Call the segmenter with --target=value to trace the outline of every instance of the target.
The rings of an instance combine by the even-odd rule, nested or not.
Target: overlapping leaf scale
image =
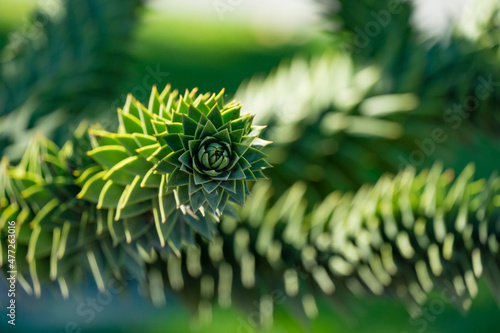
[[[435,160],[440,159],[445,165],[458,171],[470,162],[476,162],[478,176],[487,177],[498,165],[491,157],[499,154],[500,141],[495,125],[499,123],[497,108],[500,92],[495,85],[500,79],[495,77],[497,62],[489,60],[496,49],[473,52],[480,45],[473,46],[457,37],[449,47],[438,44],[429,49],[426,45],[415,44],[416,37],[407,36],[400,39],[388,39],[405,41],[403,50],[391,46],[380,50],[383,62],[373,60],[358,62],[345,53],[332,50],[308,59],[300,57],[285,61],[266,77],[257,76],[242,84],[236,94],[237,99],[243,101],[243,110],[255,110],[257,121],[270,125],[263,137],[274,142],[266,151],[273,168],[266,173],[276,191],[283,193],[297,180],[308,182],[308,202],[318,202],[333,190],[349,191],[358,189],[365,183],[375,183],[385,172],[396,173],[407,165],[417,166],[421,169],[431,166]],[[393,61],[387,61],[388,52],[395,52]],[[477,102],[473,108],[468,106],[467,101]],[[428,59],[435,59],[430,67]]]
[[[224,105],[222,90],[218,95],[212,94],[197,95],[197,90],[188,91],[182,96],[168,85],[160,94],[154,86],[147,108],[129,95],[124,107],[118,111],[120,125],[117,133],[111,133],[95,128],[90,130],[93,147],[89,154],[102,169],[95,168],[82,182],[84,184],[79,196],[97,204],[97,208],[112,208],[116,210],[114,217],[139,215],[157,205],[161,222],[165,220],[165,200],[173,195],[177,207],[184,213],[197,218],[196,212],[200,211],[202,217],[207,212],[217,217],[222,214],[229,200],[244,205],[245,195],[249,193],[247,181],[265,178],[262,169],[269,167],[260,149],[269,143],[257,138],[264,127],[252,126],[253,116],[240,116],[241,105],[233,102]],[[193,152],[206,139],[222,142],[232,151],[227,167],[215,176],[211,177],[192,170],[200,169],[193,164],[200,163]]]
[[[194,100],[194,94],[186,92],[186,96],[180,96],[175,106],[169,109],[168,118],[172,121],[167,124],[164,132],[155,134],[159,142],[164,143],[172,152],[162,159],[155,169],[158,173],[169,174],[168,178],[167,187],[175,190],[179,206],[189,206],[191,210],[195,212],[199,210],[203,213],[207,211],[216,216],[221,215],[228,201],[243,205],[249,192],[248,183],[265,177],[261,171],[271,165],[263,159],[267,156],[259,150],[270,142],[257,138],[265,127],[252,125],[253,116],[240,114],[241,104],[233,102],[225,104],[223,98],[224,90],[217,94],[210,94],[200,95]],[[222,156],[224,151],[225,161],[216,162],[218,156],[213,156],[213,161],[209,162],[207,152],[204,161],[202,155],[210,145],[216,146]]]
[[[317,312],[317,302],[326,301],[350,307],[354,298],[349,295],[387,295],[403,300],[412,314],[416,314],[432,291],[445,291],[448,299],[461,309],[468,310],[480,286],[479,279],[485,278],[500,303],[500,263],[498,259],[500,235],[498,220],[500,212],[500,178],[495,175],[488,179],[474,180],[474,168],[470,165],[455,180],[453,170],[443,171],[442,166],[437,165],[418,174],[410,168],[393,177],[383,177],[373,186],[365,186],[353,194],[332,193],[310,211],[305,199],[306,184],[298,182],[283,195],[274,199],[273,189],[266,181],[253,186],[253,195],[239,213],[242,222],[231,218],[223,218],[219,229],[221,234],[210,244],[200,241],[196,247],[189,247],[182,259],[172,257],[167,260],[167,274],[164,282],[154,279],[156,272],[165,270],[159,263],[148,265],[150,290],[159,290],[158,283],[185,296],[188,301],[198,301],[202,319],[209,315],[213,301],[225,307],[235,303],[250,312],[263,305],[267,310],[255,321],[265,324],[271,320],[273,304],[284,304],[294,316],[314,317]]]
[[[104,170],[86,157],[78,155],[77,148],[86,141],[82,137],[69,142],[61,149],[46,139],[40,137],[33,141],[17,166],[10,166],[5,158],[1,161],[0,174],[0,232],[2,236],[0,250],[0,268],[8,272],[7,241],[3,236],[8,234],[8,221],[15,221],[17,242],[16,259],[19,285],[29,294],[41,295],[43,284],[56,282],[63,296],[67,297],[70,290],[79,290],[81,282],[88,276],[95,281],[100,290],[104,290],[109,281],[120,280],[124,274],[132,276],[139,281],[144,280],[145,263],[156,260],[157,256],[179,255],[183,244],[195,242],[194,226],[207,238],[211,238],[213,221],[207,222],[210,217],[200,218],[187,215],[176,209],[173,193],[165,195],[163,212],[165,219],[162,224],[159,205],[153,199],[153,204],[148,203],[148,209],[139,213],[141,206],[124,210],[117,220],[116,208],[103,199],[102,204],[94,202],[95,197],[86,195],[76,198],[88,180]],[[72,169],[70,165],[87,165],[85,170]],[[91,183],[88,192],[97,186]],[[87,130],[78,130],[80,136]]]
[[[167,86],[162,93],[158,93],[156,87],[153,88],[148,108],[129,95],[123,108],[118,110],[119,126],[117,133],[111,133],[93,127],[89,132],[93,148],[88,154],[98,164],[89,170],[86,178],[81,180],[82,191],[77,195],[96,204],[99,209],[103,208],[114,209],[116,219],[123,217],[135,217],[152,210],[156,225],[165,223],[170,211],[179,207],[188,220],[195,219],[197,223],[190,223],[185,226],[189,232],[193,231],[202,233],[204,237],[211,238],[214,228],[210,218],[202,215],[197,215],[187,207],[182,205],[179,194],[167,188],[167,183],[171,175],[167,172],[158,172],[163,170],[160,162],[169,156],[173,156],[176,152],[166,144],[161,135],[172,123],[171,114],[165,110],[174,107],[178,108],[183,105],[185,100],[191,101],[195,96],[196,90],[189,92],[184,96],[178,96],[178,92]]]
[[[123,109],[118,109],[119,125],[117,133],[111,133],[94,126],[88,132],[80,127],[75,133],[75,138],[60,149],[55,144],[41,137],[34,139],[18,166],[9,166],[7,159],[2,161],[0,209],[1,235],[7,234],[7,221],[16,220],[19,249],[18,271],[20,284],[29,293],[40,295],[43,283],[57,281],[62,294],[67,297],[70,289],[78,289],[79,282],[87,275],[92,276],[101,291],[111,279],[119,279],[126,273],[144,282],[146,264],[164,258],[179,256],[183,246],[196,244],[196,235],[209,240],[216,234],[215,224],[217,216],[203,210],[197,214],[184,202],[181,191],[166,186],[172,174],[157,167],[169,156],[176,153],[163,138],[168,127],[176,128],[175,119],[188,104],[202,108],[201,101],[205,107],[223,104],[222,98],[207,94],[196,97],[196,89],[181,96],[168,85],[161,94],[153,87],[148,109],[129,95]],[[241,119],[239,126],[247,126],[249,132],[262,130]],[[6,268],[6,243],[2,241],[2,269]],[[234,216],[234,209],[228,204],[223,212]],[[260,165],[256,172],[266,165],[254,158]],[[247,139],[241,135],[240,142]]]

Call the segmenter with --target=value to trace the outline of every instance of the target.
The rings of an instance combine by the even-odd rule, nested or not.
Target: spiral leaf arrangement
[[[123,110],[118,110],[120,123],[118,133],[111,133],[95,129],[90,131],[95,147],[89,154],[99,165],[86,170],[87,177],[79,197],[95,202],[100,207],[116,209],[116,220],[125,214],[129,216],[152,208],[151,199],[156,202],[161,222],[165,221],[165,208],[173,205],[165,201],[169,192],[173,192],[177,208],[194,216],[200,210],[203,216],[207,211],[215,217],[222,215],[228,201],[243,205],[248,191],[248,182],[266,177],[261,171],[271,165],[264,160],[265,155],[259,150],[270,142],[257,138],[264,126],[252,126],[253,116],[240,116],[241,105],[235,102],[224,105],[223,92],[196,96],[196,89],[181,96],[168,85],[160,95],[154,87],[147,109],[130,95]]]
[[[180,256],[183,248],[188,244],[196,244],[197,234],[210,241],[217,232],[216,223],[221,214],[235,215],[235,206],[229,202],[244,204],[245,194],[235,190],[248,191],[248,181],[264,177],[260,170],[268,166],[259,149],[268,143],[256,137],[263,127],[251,126],[252,116],[240,117],[239,104],[233,103],[223,106],[222,93],[196,96],[196,89],[181,96],[168,85],[161,94],[153,87],[148,109],[129,95],[124,107],[118,111],[120,125],[117,133],[108,132],[95,127],[87,131],[84,125],[75,133],[75,139],[67,142],[61,149],[45,138],[39,137],[33,140],[18,166],[10,166],[6,158],[2,159],[0,179],[0,228],[3,236],[8,221],[15,220],[18,227],[19,258],[25,257],[26,261],[20,260],[18,269],[23,288],[29,293],[40,294],[42,282],[57,281],[64,296],[68,296],[69,284],[76,287],[84,272],[91,273],[99,289],[104,290],[106,280],[111,277],[120,278],[125,271],[140,281],[144,280],[146,263],[156,261],[159,257]],[[210,154],[208,166],[220,170],[219,177],[227,177],[226,183],[234,182],[233,191],[222,190],[223,181],[211,180],[215,189],[207,192],[202,185],[197,189],[200,193],[225,193],[212,209],[209,202],[215,197],[210,197],[199,205],[192,205],[189,194],[185,199],[183,190],[189,187],[172,180],[181,167],[167,170],[166,166],[181,162],[171,157],[185,155],[186,148],[174,145],[175,139],[184,140],[190,135],[181,135],[178,129],[184,125],[171,120],[186,119],[202,107],[195,127],[204,128],[191,137],[192,145],[199,141],[201,148],[193,150],[193,159],[207,160],[205,155]],[[224,123],[218,134],[206,131],[213,122],[209,119],[218,116]],[[223,148],[228,157],[211,147]],[[78,270],[80,278],[71,273]],[[203,166],[203,172],[209,172],[208,167]]]
[[[183,99],[179,100],[177,110],[172,109],[170,117],[172,123],[166,125],[166,131],[158,135],[173,152],[163,159],[156,167],[156,171],[170,174],[166,187],[175,189],[180,205],[189,202],[194,213],[200,209],[209,210],[212,214],[221,215],[228,200],[244,205],[245,196],[248,192],[247,181],[254,181],[265,177],[261,170],[271,166],[263,158],[267,156],[259,150],[270,142],[257,138],[264,126],[252,126],[253,116],[248,115],[240,117],[241,104],[230,104],[223,107],[222,92],[218,95],[204,96],[195,104],[188,104]]]
[[[182,95],[168,87],[161,93],[154,88],[147,108],[129,95],[124,108],[118,111],[120,126],[116,134],[95,127],[90,130],[90,159],[71,151],[87,141],[82,139],[60,149],[47,140],[36,140],[18,166],[10,167],[4,158],[0,166],[0,229],[4,235],[6,220],[18,221],[19,259],[19,283],[28,293],[40,294],[42,282],[57,281],[64,297],[88,273],[102,291],[110,278],[123,279],[123,273],[132,274],[149,293],[155,304],[165,303],[164,289],[170,289],[198,305],[202,316],[208,313],[213,300],[226,307],[241,300],[241,305],[256,304],[269,312],[278,296],[293,312],[315,317],[318,299],[338,300],[350,295],[389,295],[404,299],[410,307],[419,308],[434,289],[447,288],[460,308],[467,310],[478,291],[478,279],[485,278],[499,301],[500,178],[474,180],[474,169],[470,165],[454,180],[454,171],[444,171],[439,164],[419,173],[410,168],[394,177],[380,176],[381,172],[397,170],[398,155],[411,152],[425,130],[443,124],[442,109],[464,96],[470,96],[478,87],[470,84],[497,64],[494,53],[469,51],[469,44],[454,38],[450,48],[424,48],[411,44],[414,38],[387,38],[406,41],[399,49],[386,44],[393,52],[389,67],[379,63],[359,71],[355,62],[346,57],[325,57],[306,64],[296,60],[265,81],[254,80],[238,94],[262,101],[264,118],[276,123],[272,139],[279,138],[279,146],[272,157],[281,158],[270,183],[262,182],[252,188],[253,196],[247,199],[249,181],[263,177],[261,170],[269,166],[260,150],[269,143],[257,138],[263,128],[252,125],[253,116],[242,116],[239,103],[223,103],[223,94],[197,95],[195,90]],[[498,116],[494,108],[498,90],[484,100],[474,116],[442,146],[469,162],[462,144],[457,138],[472,128],[480,146],[488,150],[486,167],[490,173],[498,149],[492,140]],[[283,101],[306,112],[275,116]],[[449,68],[457,58],[470,70],[465,76],[460,66],[450,81]],[[294,93],[298,81],[311,89],[302,95]],[[355,190],[354,194],[331,191],[340,188]],[[427,67],[429,56],[440,60]],[[5,242],[1,243],[3,265],[5,261]],[[247,200],[244,208],[232,204]],[[263,315],[261,325],[273,317]],[[406,34],[408,29],[387,31]],[[458,88],[448,82],[462,82]],[[361,185],[379,179],[375,185]]]

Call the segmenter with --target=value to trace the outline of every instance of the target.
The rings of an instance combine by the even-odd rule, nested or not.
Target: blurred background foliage
[[[498,16],[494,1],[477,1],[482,5],[468,5],[461,15],[438,29],[422,19],[422,12],[414,13],[411,3],[400,4],[398,11],[386,18],[380,16],[381,11],[388,11],[390,1],[321,1],[321,6],[311,1],[276,2],[270,7],[253,6],[256,13],[246,12],[249,1],[204,1],[197,11],[192,0],[181,6],[179,0],[149,2],[74,0],[41,2],[35,15],[36,2],[3,0],[0,5],[0,152],[15,161],[21,154],[31,135],[41,131],[61,145],[84,118],[110,129],[115,126],[115,109],[124,104],[128,91],[145,103],[153,83],[161,87],[167,83],[180,90],[199,87],[201,91],[218,91],[222,88],[243,101],[245,110],[257,114],[258,124],[270,124],[266,136],[276,142],[269,154],[275,169],[268,172],[277,198],[299,179],[309,184],[306,195],[310,203],[318,202],[333,190],[355,191],[365,183],[375,183],[384,172],[396,172],[409,163],[421,170],[439,160],[458,173],[471,161],[475,162],[477,177],[487,177],[498,168],[499,156],[498,114],[500,73]],[[248,332],[254,330],[251,316],[234,309],[214,309],[212,323],[200,325],[172,294],[165,307],[157,309],[130,287],[131,293],[122,293],[100,311],[95,311],[96,319],[89,324],[75,312],[85,297],[98,294],[91,282],[83,294],[65,301],[48,293],[36,300],[23,294],[19,301],[17,331],[64,331],[68,322],[73,321],[83,331],[122,332],[184,332],[190,330],[202,332]],[[443,303],[440,293],[432,295],[424,307],[429,312],[424,321],[411,319],[402,304],[387,297],[353,299],[346,313],[319,300],[319,316],[309,323],[295,320],[279,303],[274,309],[275,317],[272,332],[332,331],[381,332],[428,332],[461,331],[492,332],[499,311],[488,288],[481,285],[479,294],[465,315],[445,301],[444,310],[432,310],[433,299]],[[453,107],[467,108],[471,95],[481,100],[466,116]],[[441,128],[446,138],[441,142],[429,141],[435,128]],[[431,6],[427,13],[446,11]],[[260,15],[265,18],[258,21],[247,20]],[[369,24],[379,31],[370,35]],[[486,98],[480,98],[478,92],[489,92]],[[263,8],[275,9],[264,14]],[[297,15],[301,10],[311,15]]]

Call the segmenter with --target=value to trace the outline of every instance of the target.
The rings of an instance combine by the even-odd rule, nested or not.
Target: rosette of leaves
[[[109,209],[115,221],[123,219],[136,219],[146,212],[152,212],[152,217],[158,228],[168,225],[178,227],[175,237],[165,238],[163,242],[174,241],[176,250],[180,248],[182,242],[193,243],[195,232],[210,240],[215,231],[212,221],[223,213],[231,213],[231,208],[226,205],[229,200],[243,205],[248,188],[247,181],[263,178],[262,169],[269,166],[263,159],[264,154],[257,149],[268,143],[256,137],[264,127],[252,126],[252,116],[239,117],[241,105],[233,102],[224,106],[223,93],[196,95],[197,90],[188,91],[182,96],[168,85],[160,94],[154,86],[147,108],[129,94],[123,109],[118,109],[119,127],[117,133],[108,132],[95,127],[89,131],[93,149],[87,153],[96,163],[85,170],[77,181],[81,188],[78,197],[96,204],[97,209]]]
[[[156,171],[169,174],[167,188],[175,189],[179,204],[185,204],[189,202],[191,208],[194,212],[206,210],[217,216],[221,215],[228,201],[243,205],[245,201],[245,196],[249,193],[248,182],[257,180],[265,177],[261,170],[270,166],[265,160],[266,155],[259,150],[270,142],[257,138],[265,126],[252,126],[253,116],[249,115],[240,116],[241,103],[230,103],[224,106],[223,99],[223,91],[217,95],[203,95],[194,101],[180,99],[177,108],[171,110],[170,118],[172,122],[166,124],[166,131],[157,135],[172,152],[157,165]]]

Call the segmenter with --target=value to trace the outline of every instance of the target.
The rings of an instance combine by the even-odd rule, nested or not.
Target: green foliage
[[[139,254],[143,249],[140,243],[153,236],[156,245],[159,237],[172,231],[163,226],[155,230],[151,217],[145,214],[141,218],[114,220],[113,210],[97,210],[96,205],[84,200],[79,200],[75,197],[81,189],[77,170],[70,168],[75,161],[92,162],[82,156],[78,156],[79,145],[86,142],[82,138],[86,128],[80,128],[78,135],[80,139],[67,143],[61,150],[51,142],[39,137],[31,143],[19,166],[9,167],[6,159],[2,159],[2,165],[0,203],[0,223],[2,234],[6,234],[7,221],[15,221],[17,234],[16,262],[20,286],[29,294],[41,295],[41,285],[52,281],[56,281],[64,297],[68,297],[69,290],[76,290],[89,274],[93,276],[100,290],[105,290],[104,281],[114,276],[120,276],[124,272],[130,272],[136,279],[141,280]],[[2,262],[4,268],[6,263],[6,244],[2,243]],[[127,250],[121,243],[126,241],[130,243],[133,239],[137,241]],[[141,242],[140,236],[145,237]]]
[[[441,123],[446,112],[456,104],[474,109],[473,113],[468,121],[477,125],[486,132],[497,134],[491,125],[500,122],[497,112],[493,111],[500,98],[498,69],[500,65],[498,53],[499,36],[498,32],[499,4],[489,0],[479,0],[475,6],[466,7],[466,12],[454,22],[450,29],[450,35],[432,38],[412,26],[413,3],[405,1],[381,1],[365,0],[354,2],[340,0],[341,10],[334,3],[338,2],[326,0],[328,20],[337,22],[339,26],[332,38],[344,35],[350,36],[343,42],[336,41],[333,46],[352,58],[358,65],[377,65],[383,78],[376,86],[378,94],[415,92],[422,103],[417,111],[422,115],[436,117]],[[374,25],[378,26],[379,33],[366,35],[366,31]],[[356,45],[357,38],[362,38],[363,33],[367,43],[361,47]],[[471,101],[470,97],[476,97],[480,100],[478,105]],[[488,81],[489,85],[482,88],[480,82]],[[381,22],[382,17],[387,23]],[[446,118],[452,118],[450,113]]]
[[[154,86],[147,109],[130,95],[123,109],[118,111],[120,125],[117,134],[95,129],[90,132],[94,148],[89,154],[99,165],[88,169],[82,190],[78,196],[97,204],[98,208],[109,208],[116,209],[115,219],[119,219],[124,208],[130,212],[126,216],[138,215],[157,206],[159,219],[164,223],[171,202],[165,202],[171,192],[175,198],[176,207],[193,217],[199,210],[203,216],[208,213],[216,218],[222,214],[228,200],[243,205],[248,181],[264,177],[261,170],[270,165],[262,159],[265,155],[260,151],[268,142],[258,139],[262,127],[252,126],[252,116],[240,116],[241,105],[232,102],[224,105],[223,91],[217,95],[213,94],[196,95],[196,90],[186,92],[184,96],[167,86],[160,95]],[[223,150],[219,158],[213,151],[213,156],[208,156],[211,150],[219,147]]]
[[[366,182],[373,183],[385,172],[395,173],[410,163],[420,169],[431,166],[435,160],[442,160],[446,166],[460,171],[471,161],[475,161],[480,176],[486,177],[497,167],[496,160],[489,158],[498,153],[500,137],[490,126],[498,122],[496,108],[500,94],[496,77],[469,64],[470,71],[465,74],[458,71],[454,74],[443,70],[426,73],[412,64],[388,74],[376,63],[369,65],[359,65],[348,56],[337,52],[330,52],[307,60],[298,57],[282,64],[266,78],[257,77],[243,84],[235,96],[245,102],[243,110],[253,110],[259,122],[268,124],[269,129],[263,132],[264,137],[275,142],[268,152],[273,167],[268,174],[277,192],[282,193],[296,180],[302,180],[313,186],[308,186],[308,194],[311,202],[319,201],[334,189],[347,191],[357,189]],[[459,53],[445,58],[449,65],[454,58],[463,59]],[[425,57],[433,58],[432,50]],[[466,102],[477,103],[471,108]]]
[[[168,115],[167,119],[171,120],[163,133],[157,133],[160,142],[164,141],[173,153],[165,157],[156,167],[154,171],[170,174],[165,186],[176,190],[179,206],[189,202],[192,209],[195,213],[200,209],[207,210],[216,215],[221,215],[228,200],[234,201],[242,206],[245,201],[245,195],[249,192],[247,183],[265,177],[261,170],[270,166],[263,158],[267,156],[259,150],[269,143],[257,137],[265,126],[252,126],[253,116],[247,115],[240,117],[241,104],[230,103],[224,106],[222,90],[218,95],[202,94],[195,100],[194,91],[180,98],[176,105]],[[159,121],[167,122],[159,117]]]
[[[306,188],[305,183],[296,183],[283,195],[277,197],[269,183],[261,181],[254,186],[252,196],[238,214],[239,220],[224,216],[219,228],[220,234],[213,242],[198,241],[198,246],[188,246],[181,259],[172,257],[165,263],[148,264],[149,287],[154,300],[165,285],[157,277],[167,270],[166,284],[189,302],[200,302],[198,308],[202,317],[209,313],[212,299],[224,307],[233,304],[252,310],[255,303],[267,310],[261,312],[261,325],[272,319],[270,314],[275,303],[283,305],[296,316],[314,317],[317,312],[316,302],[325,299],[343,307],[348,305],[350,296],[385,295],[401,298],[414,315],[425,302],[429,293],[444,290],[459,308],[467,310],[478,291],[477,279],[485,276],[498,302],[500,298],[499,282],[500,270],[498,260],[500,228],[498,221],[500,210],[500,178],[495,175],[487,179],[474,180],[474,166],[469,166],[455,179],[453,170],[444,171],[438,163],[432,168],[416,174],[415,168],[408,168],[394,177],[384,176],[374,186],[366,185],[354,193],[333,192],[308,212],[305,196]]]
[[[85,0],[70,0],[53,3],[47,10],[39,9],[33,16],[33,22],[18,32],[13,33],[10,42],[2,52],[3,60],[0,66],[0,121],[1,137],[0,152],[17,158],[21,155],[33,134],[42,131],[48,136],[56,138],[58,143],[64,143],[72,126],[76,127],[83,118],[97,117],[100,111],[108,109],[109,100],[116,97],[121,85],[119,84],[126,76],[130,61],[127,51],[136,19],[136,12],[141,0],[111,1]],[[3,152],[10,144],[12,147]]]
[[[307,61],[299,58],[283,64],[265,79],[255,78],[241,87],[236,96],[270,129],[252,125],[253,116],[240,114],[240,103],[224,103],[223,93],[196,95],[196,89],[181,95],[168,86],[161,94],[154,87],[147,107],[129,95],[123,109],[118,110],[119,127],[115,134],[94,125],[87,139],[85,126],[78,130],[75,138],[60,148],[44,138],[35,139],[17,167],[2,159],[0,171],[0,229],[5,235],[6,221],[15,220],[18,227],[18,261],[19,283],[29,293],[40,294],[42,283],[56,280],[64,297],[90,275],[102,291],[109,283],[131,274],[157,305],[165,304],[165,290],[173,291],[207,318],[214,300],[223,306],[237,305],[253,309],[254,299],[263,311],[259,323],[268,324],[274,303],[284,304],[296,316],[315,317],[319,300],[347,305],[350,295],[389,295],[403,300],[413,314],[433,290],[448,289],[459,308],[467,310],[478,291],[477,280],[484,276],[500,301],[500,269],[498,259],[500,228],[500,179],[496,174],[485,180],[498,167],[499,139],[496,129],[499,119],[496,110],[499,100],[496,31],[492,26],[473,40],[456,31],[448,45],[423,43],[407,22],[412,10],[406,3],[388,26],[362,49],[346,55],[333,51]],[[366,1],[355,4],[344,0],[341,11],[327,14],[345,23],[340,36],[350,36],[371,20],[370,10],[383,11],[388,2]],[[270,166],[270,182],[259,182],[251,190],[246,182],[264,177],[261,170]],[[2,269],[6,268],[5,246],[2,242]],[[258,138],[260,134],[276,143],[267,148],[268,141]],[[470,160],[479,167],[477,181]],[[411,162],[417,152],[424,158]]]
[[[120,278],[124,271],[140,280],[144,280],[144,265],[160,256],[179,255],[185,244],[195,244],[196,233],[210,240],[216,231],[215,222],[221,214],[231,215],[234,208],[227,201],[244,204],[244,192],[237,196],[240,185],[243,192],[247,181],[234,182],[228,194],[218,196],[213,208],[211,201],[194,204],[193,193],[184,199],[178,173],[183,173],[190,177],[193,171],[167,165],[185,162],[185,148],[206,140],[226,140],[224,134],[233,138],[227,146],[233,151],[229,160],[250,175],[262,175],[260,170],[269,166],[262,158],[262,153],[249,145],[260,148],[268,142],[256,138],[262,127],[252,126],[250,116],[240,117],[239,105],[233,102],[224,105],[222,94],[207,94],[196,96],[196,89],[181,96],[168,85],[161,94],[153,87],[148,109],[129,95],[124,108],[118,110],[119,124],[118,133],[112,133],[96,128],[89,129],[89,139],[84,125],[77,131],[75,139],[67,142],[61,150],[52,142],[40,137],[34,140],[17,167],[9,167],[6,158],[2,163],[0,202],[0,229],[6,233],[6,221],[15,220],[18,226],[19,257],[26,257],[26,262],[21,261],[18,270],[25,290],[40,295],[40,281],[58,280],[64,297],[68,293],[67,284],[77,285],[83,270],[91,273],[101,291],[109,278]],[[203,185],[193,192],[209,196]],[[206,129],[214,128],[215,122],[220,134],[209,133]],[[192,128],[195,132],[193,136],[180,132],[184,127],[184,133]],[[227,183],[219,191],[224,194],[231,177],[231,172]],[[216,187],[223,183],[214,180]],[[192,157],[198,158],[198,151]]]
[[[372,0],[362,0],[354,2],[346,0],[333,1],[329,0],[319,0],[324,9],[325,23],[329,24],[328,28],[332,33],[331,37],[342,51],[348,53],[358,60],[365,61],[376,58],[379,63],[389,63],[389,59],[394,60],[394,57],[404,55],[399,51],[410,44],[415,43],[418,39],[415,33],[415,29],[411,26],[411,18],[413,5],[410,1]]]

